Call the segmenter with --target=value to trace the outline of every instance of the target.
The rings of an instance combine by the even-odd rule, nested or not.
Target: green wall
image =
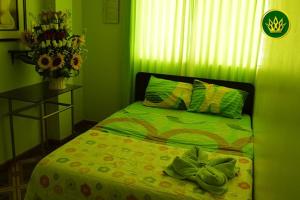
[[[85,1],[83,5],[83,25],[87,30],[88,59],[85,64],[84,75],[84,114],[85,118],[98,121],[118,110],[124,105],[128,104],[129,78],[129,52],[128,48],[129,42],[129,27],[130,5],[130,0],[122,0],[120,3],[120,24],[104,24],[102,15],[103,7],[103,1]]]
[[[265,54],[260,67],[257,72],[256,87],[255,113],[254,118],[255,146],[255,194],[256,200],[293,200],[300,199],[300,194],[299,192],[300,184],[299,180],[300,176],[300,152],[299,148],[300,134],[300,35],[300,14],[299,16],[300,1],[294,0],[279,0],[275,1],[269,1],[269,9],[278,9],[283,11],[288,15],[291,24],[291,28],[286,36],[280,39],[272,39],[264,35],[265,42],[264,47]]]

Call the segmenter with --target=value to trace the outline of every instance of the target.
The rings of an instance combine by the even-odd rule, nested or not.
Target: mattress
[[[72,200],[79,199],[102,200],[170,200],[176,199],[193,200],[211,200],[215,199],[230,200],[248,200],[252,199],[252,160],[246,157],[230,155],[238,160],[237,165],[240,169],[239,175],[228,182],[228,192],[221,196],[214,196],[209,193],[202,190],[193,183],[186,181],[178,180],[163,174],[165,167],[171,163],[175,156],[181,156],[186,149],[169,145],[143,141],[130,137],[113,134],[97,130],[89,130],[53,152],[41,160],[35,169],[33,173],[27,189],[25,200]],[[209,158],[223,157],[228,155],[216,153],[209,153]],[[119,113],[112,118],[113,120],[117,116],[127,115]],[[138,108],[140,104],[136,104],[132,107]],[[144,109],[140,110],[132,109],[135,111],[145,111]],[[194,119],[201,121],[202,117]],[[186,119],[181,115],[180,120]],[[167,112],[168,115],[174,112]],[[172,122],[175,126],[177,122]],[[167,111],[161,111],[162,114]],[[133,108],[129,107],[129,111]]]
[[[113,134],[129,136],[143,140],[148,140],[155,141],[162,144],[167,144],[173,146],[186,148],[192,145],[196,145],[200,146],[207,151],[219,152],[228,154],[232,154],[244,156],[253,157],[253,134],[251,126],[251,119],[249,115],[243,115],[241,119],[233,119],[215,115],[187,112],[187,111],[158,108],[144,106],[141,102],[136,102],[117,112],[98,124],[94,129],[97,130],[108,131]]]

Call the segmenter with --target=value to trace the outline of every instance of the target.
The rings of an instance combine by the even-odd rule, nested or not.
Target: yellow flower
[[[78,54],[74,54],[71,60],[71,65],[73,69],[78,70],[80,69],[82,62],[82,57]]]
[[[52,65],[50,69],[52,71],[59,69],[57,68],[62,68],[64,65],[65,64],[64,57],[62,54],[57,54],[52,60]]]
[[[78,42],[80,45],[85,43],[85,37],[86,36],[82,35],[78,38]]]
[[[83,35],[79,36],[77,36],[73,38],[72,39],[72,44],[73,42],[72,47],[74,48],[78,48],[79,46],[84,44],[85,42],[85,36]]]
[[[52,61],[50,56],[48,54],[44,54],[40,56],[38,60],[38,66],[42,69],[47,69],[52,65]]]

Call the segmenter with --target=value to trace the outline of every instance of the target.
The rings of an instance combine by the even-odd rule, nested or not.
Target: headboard
[[[253,112],[254,96],[254,87],[252,84],[246,83],[237,82],[220,80],[208,79],[193,77],[189,77],[173,75],[162,74],[150,73],[142,72],[138,72],[136,76],[135,85],[135,101],[142,101],[144,100],[145,92],[147,86],[151,75],[153,75],[158,78],[162,78],[170,80],[192,83],[193,83],[194,79],[198,79],[208,83],[211,83],[228,87],[242,90],[248,92],[248,95],[244,105],[243,112],[243,113],[248,114],[252,117]]]

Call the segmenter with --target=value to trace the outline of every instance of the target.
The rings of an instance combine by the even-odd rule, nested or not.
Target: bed
[[[101,122],[94,127],[48,155],[39,162],[33,173],[27,189],[26,200],[92,199],[99,200],[107,199],[146,200],[196,199],[205,200],[217,199],[240,200],[252,200],[252,174],[253,140],[251,118],[252,113],[254,89],[250,84],[211,80],[205,81],[246,90],[249,94],[244,106],[243,117],[239,119],[232,119],[211,115],[159,108],[146,107],[141,104],[151,73],[138,73],[136,80],[135,102],[127,107],[117,112]],[[193,183],[177,179],[164,175],[163,171],[175,157],[183,154],[189,146],[197,145],[209,152],[209,158],[215,158],[229,156],[235,158],[240,169],[239,175],[228,182],[228,192],[221,196],[217,196],[202,190]],[[188,82],[192,82],[193,78],[168,75],[154,74],[158,77]]]

